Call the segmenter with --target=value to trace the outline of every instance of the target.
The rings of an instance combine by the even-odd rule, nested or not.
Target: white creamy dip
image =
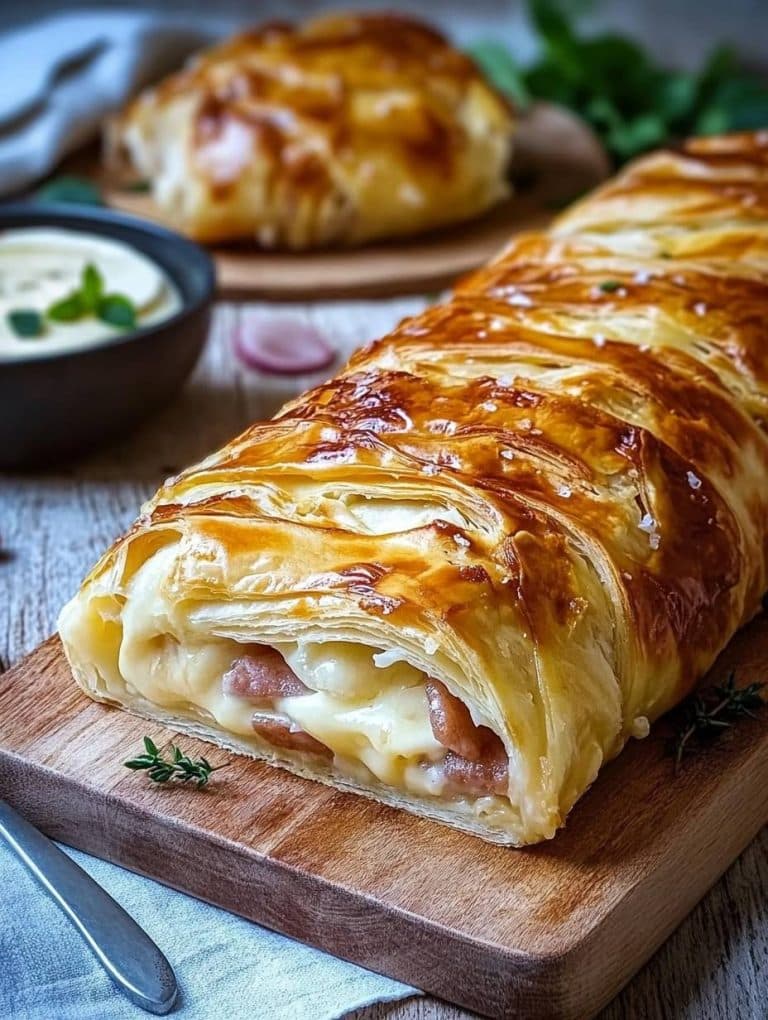
[[[90,314],[71,322],[52,321],[45,317],[43,335],[34,337],[18,337],[9,320],[11,312],[32,310],[44,316],[47,309],[79,288],[85,265],[92,264],[103,278],[105,294],[119,294],[131,301],[136,313],[136,329],[169,318],[181,307],[181,299],[176,289],[162,269],[153,261],[129,245],[86,232],[39,227],[0,231],[0,360],[40,356],[83,347],[127,332]]]

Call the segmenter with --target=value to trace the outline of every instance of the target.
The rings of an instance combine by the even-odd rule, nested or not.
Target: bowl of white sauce
[[[170,400],[193,369],[207,336],[216,277],[211,260],[201,248],[167,229],[105,209],[67,205],[26,203],[0,206],[0,467],[8,469],[57,463],[99,447],[125,433]]]

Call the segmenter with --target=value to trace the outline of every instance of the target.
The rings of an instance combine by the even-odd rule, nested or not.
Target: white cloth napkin
[[[175,970],[182,996],[171,1017],[187,1020],[333,1020],[361,1006],[380,1001],[391,1001],[415,994],[413,989],[280,936],[245,920],[77,851],[65,850],[121,903],[162,949]],[[119,993],[59,909],[41,891],[7,849],[0,842],[0,1016],[6,1020],[139,1020],[148,1016]]]
[[[226,19],[205,17],[195,18],[120,10],[112,11],[76,11],[45,19],[0,36],[0,196],[26,187],[52,170],[61,158],[97,134],[104,116],[117,109],[137,88],[179,66],[187,55],[234,26]]]

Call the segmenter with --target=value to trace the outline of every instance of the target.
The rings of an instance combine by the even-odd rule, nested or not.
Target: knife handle
[[[160,950],[144,931],[103,888],[48,839],[7,804],[0,799],[0,835],[37,881],[73,923],[110,977],[123,993],[139,1007],[156,1015],[166,1014],[173,1008],[177,997],[177,984],[172,968]]]

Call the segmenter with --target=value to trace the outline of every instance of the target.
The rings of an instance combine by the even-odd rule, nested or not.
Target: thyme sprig
[[[739,719],[746,716],[754,718],[756,711],[766,706],[766,701],[762,695],[767,683],[757,682],[737,688],[735,675],[732,671],[724,684],[712,686],[692,696],[682,707],[680,727],[671,745],[676,771],[681,767],[685,756],[701,746],[716,739]]]
[[[146,770],[151,781],[157,783],[163,783],[174,780],[184,783],[194,781],[200,790],[208,784],[211,773],[227,766],[226,765],[212,766],[204,756],[195,761],[181,751],[177,745],[171,744],[169,748],[170,760],[166,759],[151,738],[146,735],[143,739],[145,753],[123,763],[125,767],[134,771]]]

